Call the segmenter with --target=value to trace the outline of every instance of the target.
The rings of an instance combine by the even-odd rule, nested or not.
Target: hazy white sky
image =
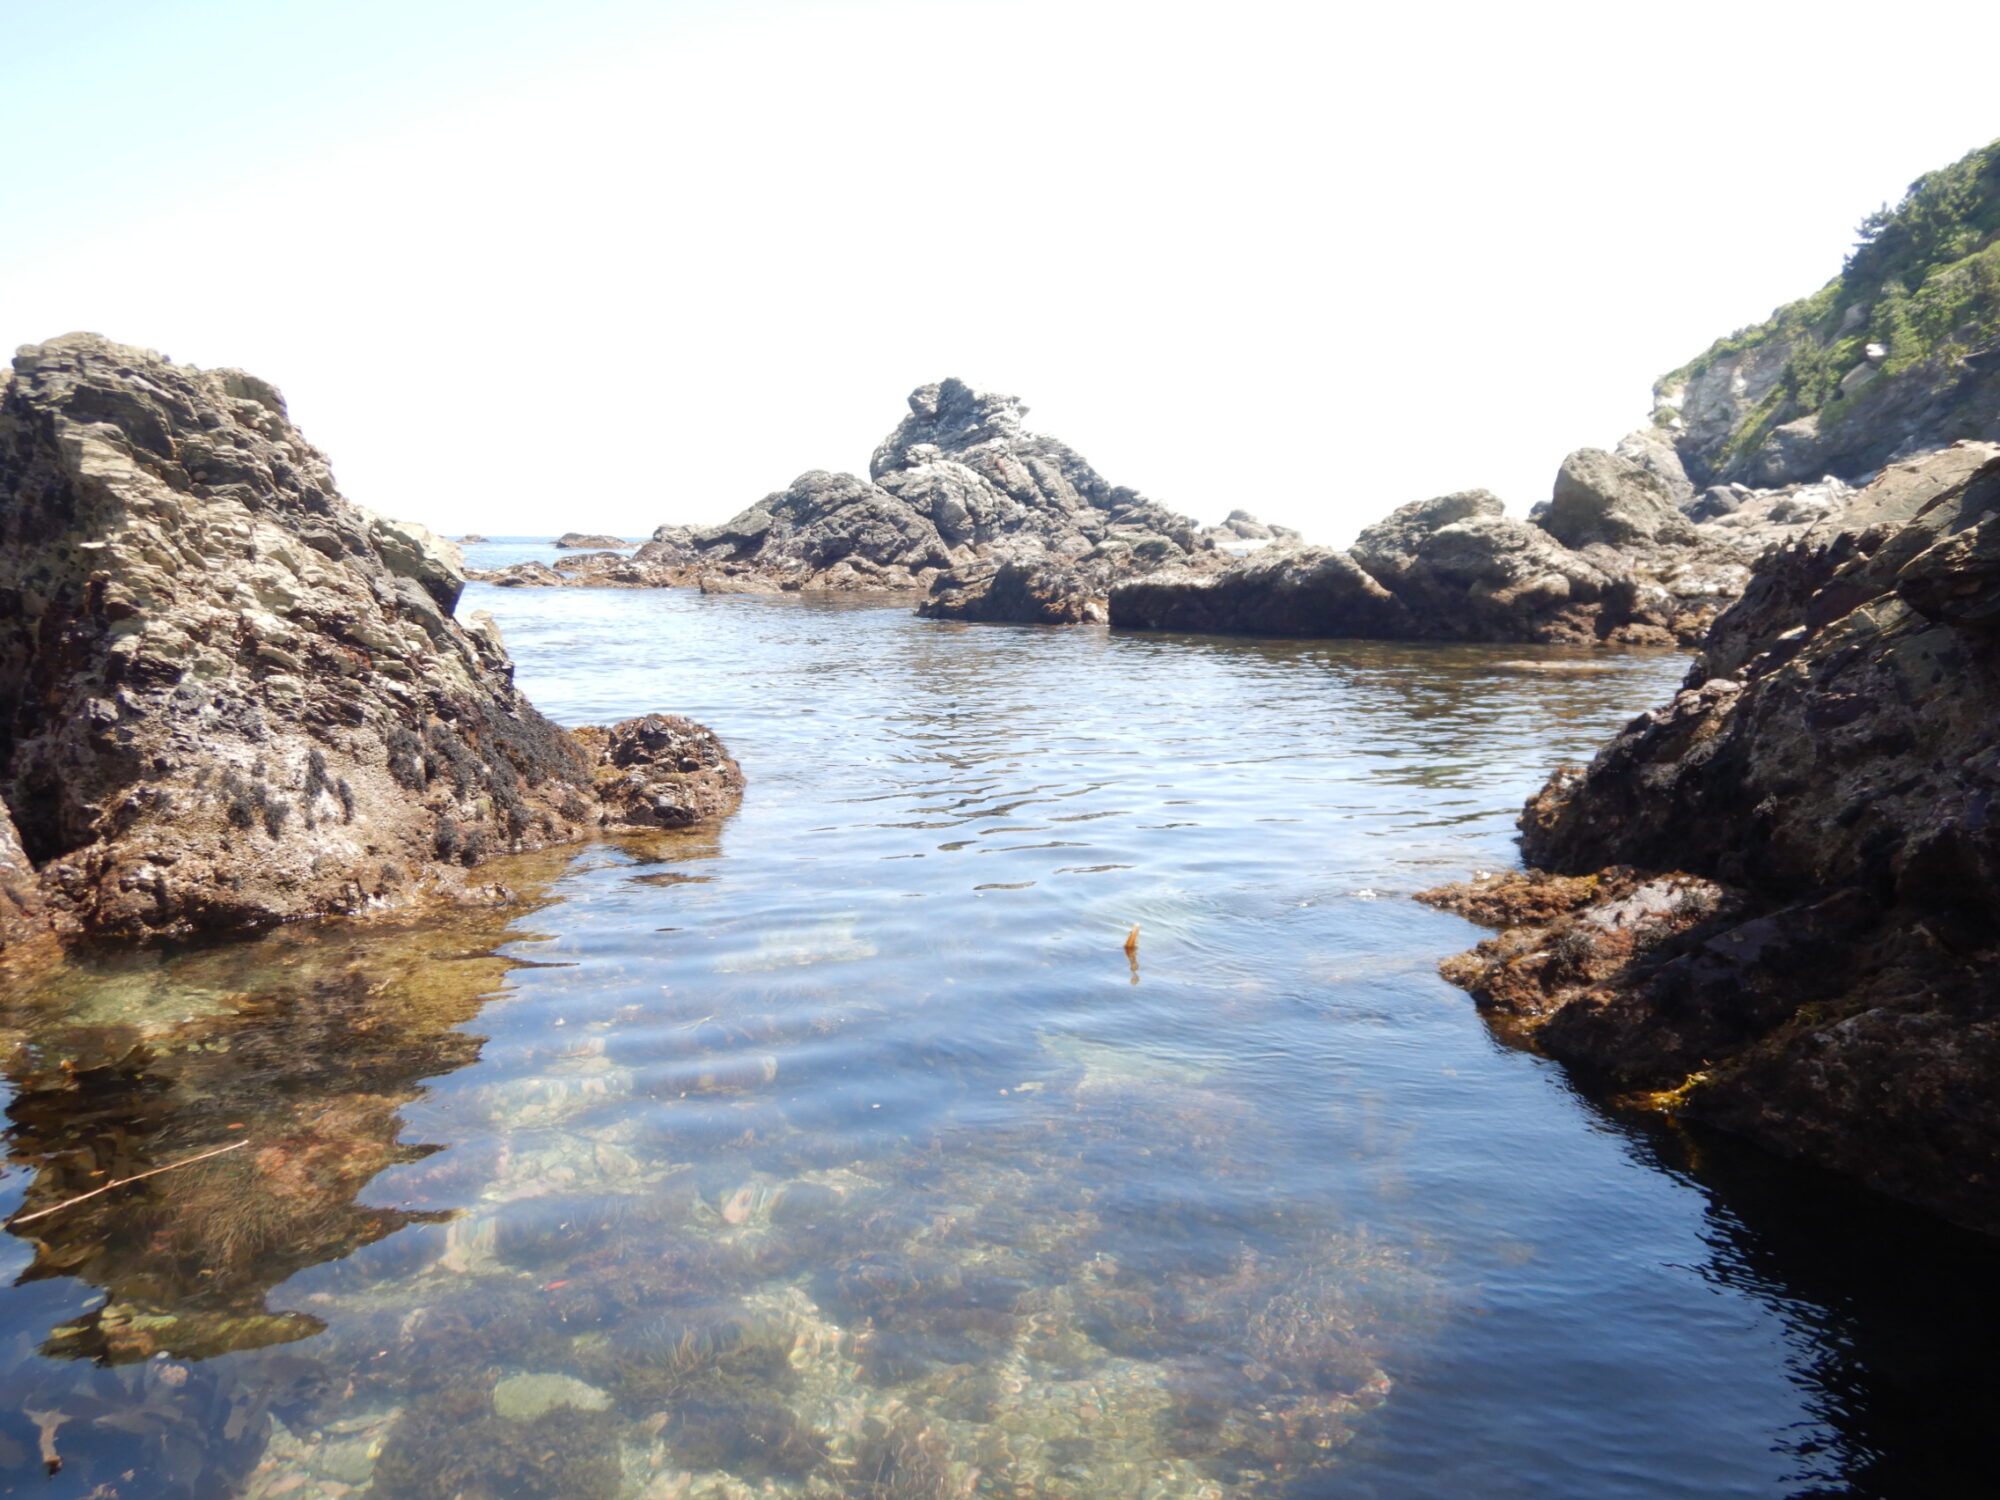
[[[452,531],[533,534],[719,520],[812,467],[861,470],[913,386],[951,374],[1024,396],[1036,427],[1069,440],[1108,476],[1206,520],[1239,505],[1337,543],[1394,504],[1478,484],[1526,510],[1573,446],[1610,443],[1645,417],[1652,378],[1836,272],[1859,218],[1919,175],[2000,134],[1990,89],[1922,76],[1932,49],[1947,75],[2000,39],[2000,7],[1911,1],[1886,12],[1821,3],[1420,5],[808,0],[0,0],[0,338],[9,346],[84,327],[200,365],[240,365],[274,380],[355,501]]]

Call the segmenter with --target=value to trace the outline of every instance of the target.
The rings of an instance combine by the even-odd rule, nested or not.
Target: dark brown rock
[[[1714,910],[1599,972],[1575,993],[1545,986],[1536,1010],[1542,1047],[1612,1087],[1662,1091],[1675,1107],[1984,1229],[2000,1232],[2000,756],[2000,630],[1993,537],[2000,526],[2000,447],[1967,444],[1888,471],[1856,498],[1844,519],[1763,560],[1754,585],[1713,630],[1697,671],[1728,668],[1626,727],[1585,770],[1559,771],[1523,815],[1523,853],[1535,866],[1576,877],[1628,866],[1720,883]],[[1453,962],[1452,978],[1492,992],[1593,909],[1496,939],[1508,949]]]
[[[590,727],[574,732],[594,758],[594,784],[603,826],[680,828],[711,819],[731,809],[744,791],[741,772],[712,731],[683,717],[652,714],[604,728]]]

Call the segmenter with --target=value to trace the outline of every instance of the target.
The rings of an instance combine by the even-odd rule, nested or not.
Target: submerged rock
[[[491,1393],[494,1413],[504,1419],[517,1422],[532,1421],[553,1410],[568,1408],[586,1412],[602,1411],[611,1405],[612,1399],[608,1393],[566,1374],[558,1373],[524,1373],[499,1380]]]
[[[489,616],[453,617],[464,580],[457,547],[421,527],[369,514],[339,495],[325,460],[291,425],[282,399],[269,384],[236,371],[203,372],[84,333],[21,349],[0,398],[0,790],[14,833],[0,829],[0,935],[34,923],[113,934],[231,928],[327,912],[351,912],[465,886],[465,870],[491,854],[567,840],[633,813],[628,773],[540,715],[513,686],[511,661]],[[717,746],[705,770],[717,794],[682,800],[713,811],[733,792],[735,771]]]
[[[1710,633],[1686,688],[1669,704],[1632,722],[1585,770],[1563,769],[1529,804],[1522,823],[1526,859],[1550,871],[1584,876],[1613,867],[1682,872],[1712,889],[1611,973],[1592,943],[1570,942],[1590,983],[1556,987],[1534,1006],[1542,1046],[1613,1088],[1667,1091],[1683,1111],[1992,1232],[2000,1229],[2000,986],[2000,823],[1992,816],[2000,780],[2000,446],[1965,444],[1887,471],[1846,509],[1761,563],[1751,587]],[[1450,977],[1488,989],[1549,940],[1546,924],[1456,969]]]

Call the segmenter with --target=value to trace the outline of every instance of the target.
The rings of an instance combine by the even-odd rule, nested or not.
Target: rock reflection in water
[[[512,1048],[512,1065],[453,1096],[468,1139],[448,1150],[400,1140],[407,1106],[483,1051],[463,1026],[504,983],[515,905],[403,926],[300,925],[245,944],[84,961],[11,1006],[12,1157],[35,1172],[18,1215],[63,1205],[16,1230],[35,1250],[23,1281],[71,1276],[104,1294],[41,1332],[4,1376],[21,1398],[0,1422],[0,1494],[43,1479],[45,1450],[64,1460],[51,1495],[215,1495],[334,1500],[362,1486],[377,1500],[726,1496],[771,1492],[823,1497],[1225,1495],[1327,1463],[1390,1388],[1382,1360],[1444,1306],[1413,1262],[1273,1193],[1259,1113],[1190,1069],[1058,1034],[980,1046],[942,1019],[898,1018],[913,1078],[893,1091],[835,1067],[804,1089],[785,1060],[888,1023],[880,1002],[807,1010],[750,971],[733,1003],[670,994],[636,1005],[613,964],[537,971],[573,1026]],[[714,850],[689,837],[586,852],[576,864],[683,865]],[[243,1148],[74,1202],[93,1188],[241,1139]],[[507,873],[532,888],[561,872],[545,857]],[[1004,1076],[1019,1091],[996,1113],[992,1083]],[[378,1177],[399,1206],[361,1201]]]
[[[1657,1261],[1699,1262],[1682,1189],[1626,1162],[1520,1054],[1498,1051],[1430,966],[1457,938],[1451,919],[1392,898],[1504,853],[1512,811],[1549,759],[1590,745],[1677,667],[1619,658],[1624,701],[1603,683],[1489,668],[1493,653],[978,633],[798,604],[640,595],[576,599],[515,638],[526,670],[551,659],[581,692],[710,701],[761,772],[722,849],[697,839],[596,845],[554,865],[539,937],[477,913],[405,942],[370,929],[305,929],[130,970],[103,963],[13,1007],[16,1075],[70,1123],[25,1122],[41,1205],[100,1181],[63,1165],[66,1140],[118,1145],[83,1088],[58,1088],[61,1057],[103,1064],[148,1048],[115,1091],[127,1165],[143,1168],[239,1133],[301,1149],[229,1180],[268,1198],[293,1165],[327,1190],[258,1233],[299,1241],[258,1268],[167,1232],[176,1171],[106,1196],[89,1235],[33,1222],[80,1270],[11,1289],[0,1334],[0,1493],[242,1496],[249,1500],[848,1497],[1222,1497],[1440,1493],[1582,1494],[1755,1493],[1799,1407],[1755,1305]],[[191,1339],[212,1265],[225,1267],[239,1348],[111,1365],[37,1354],[52,1332],[148,1292]],[[312,1336],[251,1349],[254,1316],[316,1321]],[[283,1002],[318,993],[326,1031],[299,1030]],[[44,1479],[34,1410],[50,1424],[66,1468]],[[1142,922],[1143,983],[1118,948]],[[964,815],[955,833],[904,826]]]
[[[304,924],[236,944],[87,955],[5,999],[10,1162],[33,1173],[8,1227],[33,1250],[17,1285],[69,1276],[103,1292],[96,1304],[40,1330],[16,1329],[0,1417],[0,1494],[60,1465],[59,1492],[161,1496],[225,1494],[263,1452],[273,1412],[298,1412],[319,1398],[333,1377],[317,1359],[274,1350],[322,1332],[321,1316],[267,1305],[268,1291],[303,1268],[402,1243],[397,1232],[449,1218],[448,1211],[364,1206],[356,1197],[387,1166],[420,1161],[440,1148],[398,1141],[400,1108],[420,1093],[423,1080],[476,1060],[481,1041],[459,1029],[500,986],[509,964],[490,953],[526,907],[516,903],[399,925]],[[559,872],[565,857],[537,856],[510,862],[505,876],[530,887]],[[189,1363],[261,1350],[270,1354],[220,1365]]]

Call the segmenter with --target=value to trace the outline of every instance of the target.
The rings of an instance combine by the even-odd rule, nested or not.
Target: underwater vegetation
[[[235,1495],[261,1500],[732,1500],[763,1493],[842,1500],[1248,1496],[1331,1463],[1392,1384],[1384,1370],[1447,1305],[1416,1259],[1273,1187],[1270,1124],[1260,1107],[1182,1067],[1073,1038],[976,1040],[940,1012],[903,1025],[911,1075],[891,1091],[862,1061],[891,1016],[865,995],[806,1005],[795,981],[747,970],[744,1004],[637,984],[617,966],[534,969],[541,1022],[497,1051],[465,1027],[506,984],[508,960],[489,956],[520,909],[361,932],[298,927],[242,948],[161,952],[29,997],[10,1009],[11,1156],[34,1170],[14,1230],[33,1252],[22,1281],[97,1288],[93,1303],[59,1298],[6,1377],[24,1395],[0,1426],[0,1483],[54,1484],[48,1500]],[[453,1146],[408,1139],[411,1118],[447,1124]],[[89,1196],[101,1185],[164,1165],[172,1169]],[[93,1012],[120,985],[117,1019]],[[50,1480],[45,1443],[65,1460]]]

